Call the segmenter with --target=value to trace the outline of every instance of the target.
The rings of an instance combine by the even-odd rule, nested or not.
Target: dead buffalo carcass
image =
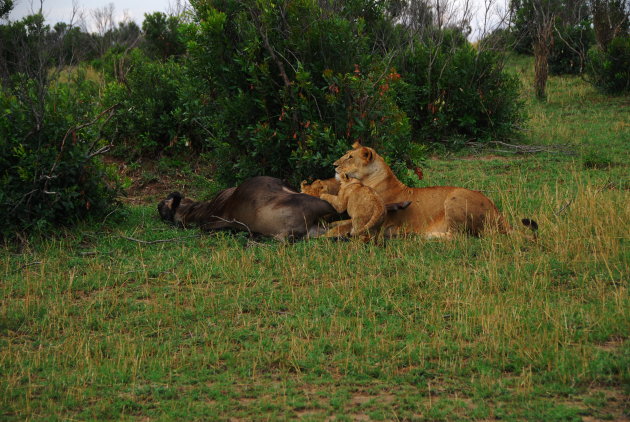
[[[336,216],[336,210],[327,202],[315,197],[297,192],[284,185],[280,179],[263,176],[259,176],[247,180],[237,187],[229,188],[220,192],[214,199],[204,202],[196,202],[176,192],[170,194],[158,204],[158,210],[162,219],[184,227],[197,226],[204,230],[234,229],[281,239],[316,236],[325,231],[322,220]]]

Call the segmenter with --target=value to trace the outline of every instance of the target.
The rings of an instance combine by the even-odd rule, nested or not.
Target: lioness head
[[[345,173],[347,177],[354,178],[360,180],[374,172],[376,168],[374,165],[378,155],[372,148],[361,146],[359,142],[355,142],[352,149],[339,159],[333,163],[337,174]]]

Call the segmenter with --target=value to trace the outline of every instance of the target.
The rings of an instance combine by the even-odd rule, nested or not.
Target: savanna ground
[[[12,247],[0,250],[0,414],[2,419],[196,419],[267,420],[302,418],[306,420],[630,420],[630,301],[628,293],[630,246],[630,99],[601,96],[579,78],[552,77],[547,105],[527,100],[530,117],[525,134],[527,146],[545,146],[546,152],[525,155],[491,150],[444,155],[426,161],[423,185],[454,184],[481,190],[494,199],[515,226],[522,216],[536,218],[541,228],[537,243],[519,236],[458,237],[449,242],[411,238],[392,240],[381,246],[313,240],[289,244],[250,241],[245,235],[201,235],[168,227],[157,219],[155,199],[176,188],[203,198],[210,186],[202,171],[170,175],[171,185],[157,184],[161,170],[126,169],[136,175],[126,219],[85,225],[52,239],[33,240],[19,254]],[[525,80],[524,98],[530,99],[531,61],[519,59],[510,64]],[[168,242],[140,243],[127,238],[149,241],[174,239]]]

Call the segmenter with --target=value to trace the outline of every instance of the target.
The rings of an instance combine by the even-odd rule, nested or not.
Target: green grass
[[[466,153],[427,162],[424,185],[451,184],[482,190],[494,199],[515,226],[521,217],[534,217],[541,226],[539,241],[533,242],[521,236],[457,237],[451,242],[429,241],[414,237],[389,241],[382,247],[354,242],[333,243],[323,239],[288,244],[250,241],[245,235],[202,235],[170,228],[159,221],[154,206],[132,206],[124,223],[86,225],[52,239],[33,240],[20,254],[11,248],[0,250],[0,414],[2,419],[137,419],[270,420],[302,418],[306,420],[622,420],[628,416],[630,386],[630,300],[628,296],[630,211],[628,169],[629,99],[602,97],[579,79],[551,78],[547,104],[527,100],[531,116],[526,134],[528,144],[566,146],[571,155],[557,152],[519,156],[500,152]],[[141,244],[124,237],[147,240],[176,239],[168,243]],[[525,61],[511,65],[518,71]]]

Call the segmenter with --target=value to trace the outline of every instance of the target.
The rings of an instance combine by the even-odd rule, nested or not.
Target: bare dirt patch
[[[298,419],[310,419],[314,418],[321,419],[321,417],[326,413],[322,410],[310,409],[305,409],[301,410],[295,411],[295,415],[296,415]],[[329,420],[333,418],[328,418],[325,420]]]
[[[372,420],[368,415],[364,414],[351,414],[347,416],[349,416],[351,420],[356,421],[368,421]]]
[[[591,422],[603,420],[625,421],[626,422],[630,421],[630,397],[621,390],[614,390],[609,388],[599,387],[595,387],[590,389],[587,397],[591,398],[596,397],[601,397],[605,402],[601,408],[592,408],[594,415],[592,416],[587,416],[583,418],[583,422]]]
[[[128,164],[122,159],[110,156],[103,159],[106,164],[117,166],[118,173],[124,183],[131,184],[125,189],[126,195],[121,200],[125,203],[135,205],[140,205],[153,204],[164,198],[169,193],[175,191],[186,192],[190,186],[190,175],[183,174],[174,169],[166,171],[161,170],[159,166],[159,160],[153,160]],[[193,172],[197,173],[201,171],[201,167],[196,164],[192,164]]]
[[[568,407],[580,409],[584,413],[589,413],[581,419],[585,422],[591,422],[608,420],[621,421],[630,421],[630,399],[624,392],[606,387],[598,387],[590,387],[587,394],[566,398],[555,399],[554,403],[563,405]]]
[[[613,338],[603,343],[598,345],[597,348],[603,351],[608,352],[615,352],[620,349],[623,344],[624,344],[624,340],[620,338]]]
[[[350,406],[358,406],[362,405],[371,401],[378,403],[391,403],[395,400],[395,396],[390,393],[384,393],[376,395],[369,394],[363,393],[356,393],[351,396],[349,403]]]

